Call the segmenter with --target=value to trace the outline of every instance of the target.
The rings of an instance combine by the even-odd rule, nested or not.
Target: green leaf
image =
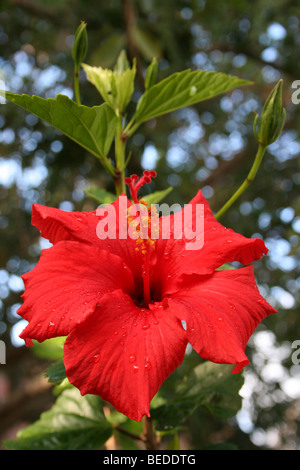
[[[148,31],[141,27],[135,26],[132,30],[133,39],[139,51],[145,59],[151,61],[153,57],[162,58],[162,48],[160,43],[155,36]]]
[[[166,449],[167,450],[181,450],[180,445],[180,443],[178,433],[175,433],[173,437],[169,443]]]
[[[244,382],[244,377],[240,374],[232,374],[233,365],[217,364],[207,361],[195,368],[191,377],[187,381],[184,388],[187,396],[196,398],[199,405],[203,406],[213,414],[221,418],[229,418],[234,416],[241,407],[242,399],[239,392]]]
[[[63,360],[59,360],[53,364],[47,369],[46,374],[45,374],[49,381],[50,382],[54,384],[57,384],[63,381],[66,377],[66,373],[64,364]]]
[[[145,80],[145,90],[147,90],[153,86],[156,82],[156,80],[158,69],[158,63],[156,58],[153,58],[152,62],[151,63],[148,67],[146,71]]]
[[[134,81],[136,73],[136,64],[134,60],[132,68],[129,68],[121,73],[117,70],[104,69],[101,67],[95,67],[85,64],[81,64],[86,73],[88,81],[90,81],[96,88],[106,103],[110,105],[118,114],[123,112],[130,101],[132,95],[134,90]]]
[[[40,419],[23,430],[20,431],[16,440],[10,440],[3,442],[6,448],[14,450],[94,450],[100,448],[112,434],[112,427],[105,418],[102,409],[100,397],[92,395],[81,396],[79,390],[74,387],[69,389],[64,390],[57,400],[52,409],[41,414]]]
[[[235,269],[230,263],[226,263],[224,264],[218,268],[215,269],[217,270],[230,270]]]
[[[92,187],[84,190],[85,193],[89,196],[96,200],[99,204],[109,204],[115,201],[117,197],[117,196],[101,188],[96,187]]]
[[[48,339],[40,343],[34,340],[34,345],[31,349],[32,351],[37,357],[48,360],[60,360],[63,355],[63,349],[66,337],[58,337],[54,338]]]
[[[81,146],[102,160],[108,155],[115,133],[117,122],[117,118],[111,107],[105,104],[99,106],[89,107],[77,104],[64,95],[57,95],[56,99],[50,98],[46,99],[36,96],[22,95],[6,92],[5,97],[9,100],[53,126]]]
[[[171,75],[165,79],[149,88],[141,97],[138,103],[134,118],[136,122],[141,123],[156,117],[173,111],[182,107],[189,106],[226,92],[242,85],[247,85],[252,83],[232,76],[216,72],[199,71],[201,70],[192,71],[188,69]]]
[[[102,43],[93,50],[89,55],[89,64],[95,66],[100,66],[103,68],[111,68],[115,63],[121,51],[126,45],[125,35],[123,34],[114,33],[110,36]]]
[[[142,200],[146,201],[149,205],[153,204],[157,204],[165,198],[173,189],[173,187],[168,187],[167,189],[154,192],[153,193],[142,196]]]
[[[182,377],[176,388],[174,387],[175,392],[171,395],[168,389],[168,384],[162,386],[159,392],[160,400],[157,400],[157,406],[151,410],[151,415],[156,421],[156,429],[163,431],[169,431],[181,425],[199,407],[203,407],[216,416],[226,419],[235,416],[241,405],[242,401],[239,392],[244,380],[242,374],[231,374],[232,365],[215,364],[208,361],[196,366],[193,371]],[[174,380],[171,375],[170,380]]]

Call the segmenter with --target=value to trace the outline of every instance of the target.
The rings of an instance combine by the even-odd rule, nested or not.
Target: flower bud
[[[254,122],[254,131],[255,137],[261,145],[267,146],[273,143],[279,136],[283,128],[285,121],[286,116],[286,112],[283,106],[282,101],[282,79],[277,84],[273,89],[270,94],[265,103],[259,122],[258,121],[258,117],[257,113]]]
[[[86,23],[82,21],[77,30],[75,34],[75,37],[72,50],[72,56],[76,67],[79,68],[81,62],[85,59],[87,51],[88,42],[88,38],[86,28]]]

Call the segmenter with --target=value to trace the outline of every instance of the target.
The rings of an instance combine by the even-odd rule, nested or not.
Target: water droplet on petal
[[[146,370],[150,371],[152,367],[151,363],[148,361],[147,363],[146,361],[145,368]]]
[[[129,356],[129,362],[132,363],[136,360],[136,356],[132,354],[132,355]]]
[[[53,331],[55,328],[55,324],[53,322],[49,322],[49,324],[47,328],[49,332]]]
[[[97,355],[93,356],[93,361],[94,363],[98,363],[100,359],[101,355],[100,357],[100,354],[95,354]]]
[[[143,330],[147,330],[150,326],[150,324],[144,324],[142,327]]]
[[[133,368],[134,373],[137,373],[139,370],[139,366],[134,365]]]

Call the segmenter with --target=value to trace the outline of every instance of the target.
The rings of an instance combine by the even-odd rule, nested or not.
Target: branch
[[[125,25],[126,34],[128,45],[129,52],[131,59],[135,58],[136,60],[137,74],[142,87],[144,87],[144,79],[143,70],[139,53],[138,49],[136,45],[133,33],[136,23],[136,15],[133,4],[132,4],[131,0],[122,0],[123,13]]]

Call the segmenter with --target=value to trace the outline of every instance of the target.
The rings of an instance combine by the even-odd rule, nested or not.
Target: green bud
[[[75,66],[78,68],[85,58],[86,56],[88,44],[88,38],[86,28],[86,23],[82,21],[77,30],[75,34],[75,37],[72,50],[72,56],[75,63]]]
[[[282,101],[282,79],[277,84],[273,89],[270,94],[265,103],[260,120],[258,120],[259,117],[257,113],[254,122],[254,131],[255,137],[261,145],[267,146],[275,142],[281,133],[285,122],[286,116],[286,112],[283,106]]]

